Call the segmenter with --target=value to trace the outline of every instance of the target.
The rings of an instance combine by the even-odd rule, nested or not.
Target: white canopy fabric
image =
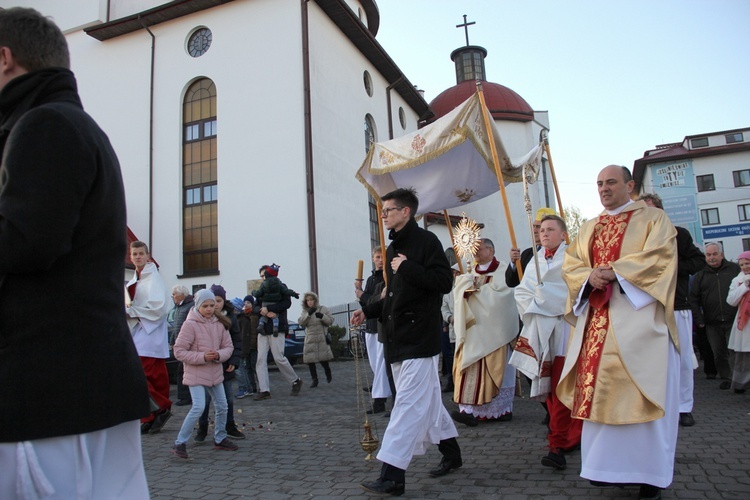
[[[490,195],[498,191],[499,187],[493,164],[492,155],[479,94],[475,94],[445,116],[414,132],[390,141],[372,144],[366,158],[355,176],[376,199],[398,188],[415,188],[420,200],[419,213],[423,214],[462,206]],[[490,124],[505,185],[514,182],[521,182],[524,168],[529,169],[534,180],[540,169],[543,146],[538,145],[523,157],[514,161],[509,158],[492,119]]]

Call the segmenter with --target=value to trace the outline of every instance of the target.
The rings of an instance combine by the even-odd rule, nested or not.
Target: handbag
[[[326,344],[330,346],[332,342],[332,338],[330,332],[326,330],[325,337]]]

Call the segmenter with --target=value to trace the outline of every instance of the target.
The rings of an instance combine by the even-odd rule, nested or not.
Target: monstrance
[[[461,259],[465,259],[467,263],[467,272],[471,272],[471,263],[480,245],[480,227],[474,220],[467,216],[464,211],[461,219],[456,227],[454,234],[454,248]]]

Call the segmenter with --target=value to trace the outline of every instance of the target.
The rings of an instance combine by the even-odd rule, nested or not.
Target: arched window
[[[368,194],[369,218],[370,225],[371,247],[373,249],[380,246],[379,231],[378,225],[381,224],[381,220],[380,215],[377,210],[376,200],[372,196]],[[368,154],[372,143],[376,142],[376,132],[373,118],[369,113],[365,117],[365,153]]]
[[[216,90],[212,80],[205,78],[192,83],[186,93],[183,106],[183,275],[218,273],[218,215]]]

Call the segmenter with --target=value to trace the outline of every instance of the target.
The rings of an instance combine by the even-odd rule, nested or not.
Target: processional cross
[[[465,31],[466,45],[467,46],[469,46],[468,27],[468,26],[477,24],[475,23],[477,22],[467,22],[467,15],[463,15],[463,17],[464,23],[462,24],[456,25],[457,29],[463,27]]]

